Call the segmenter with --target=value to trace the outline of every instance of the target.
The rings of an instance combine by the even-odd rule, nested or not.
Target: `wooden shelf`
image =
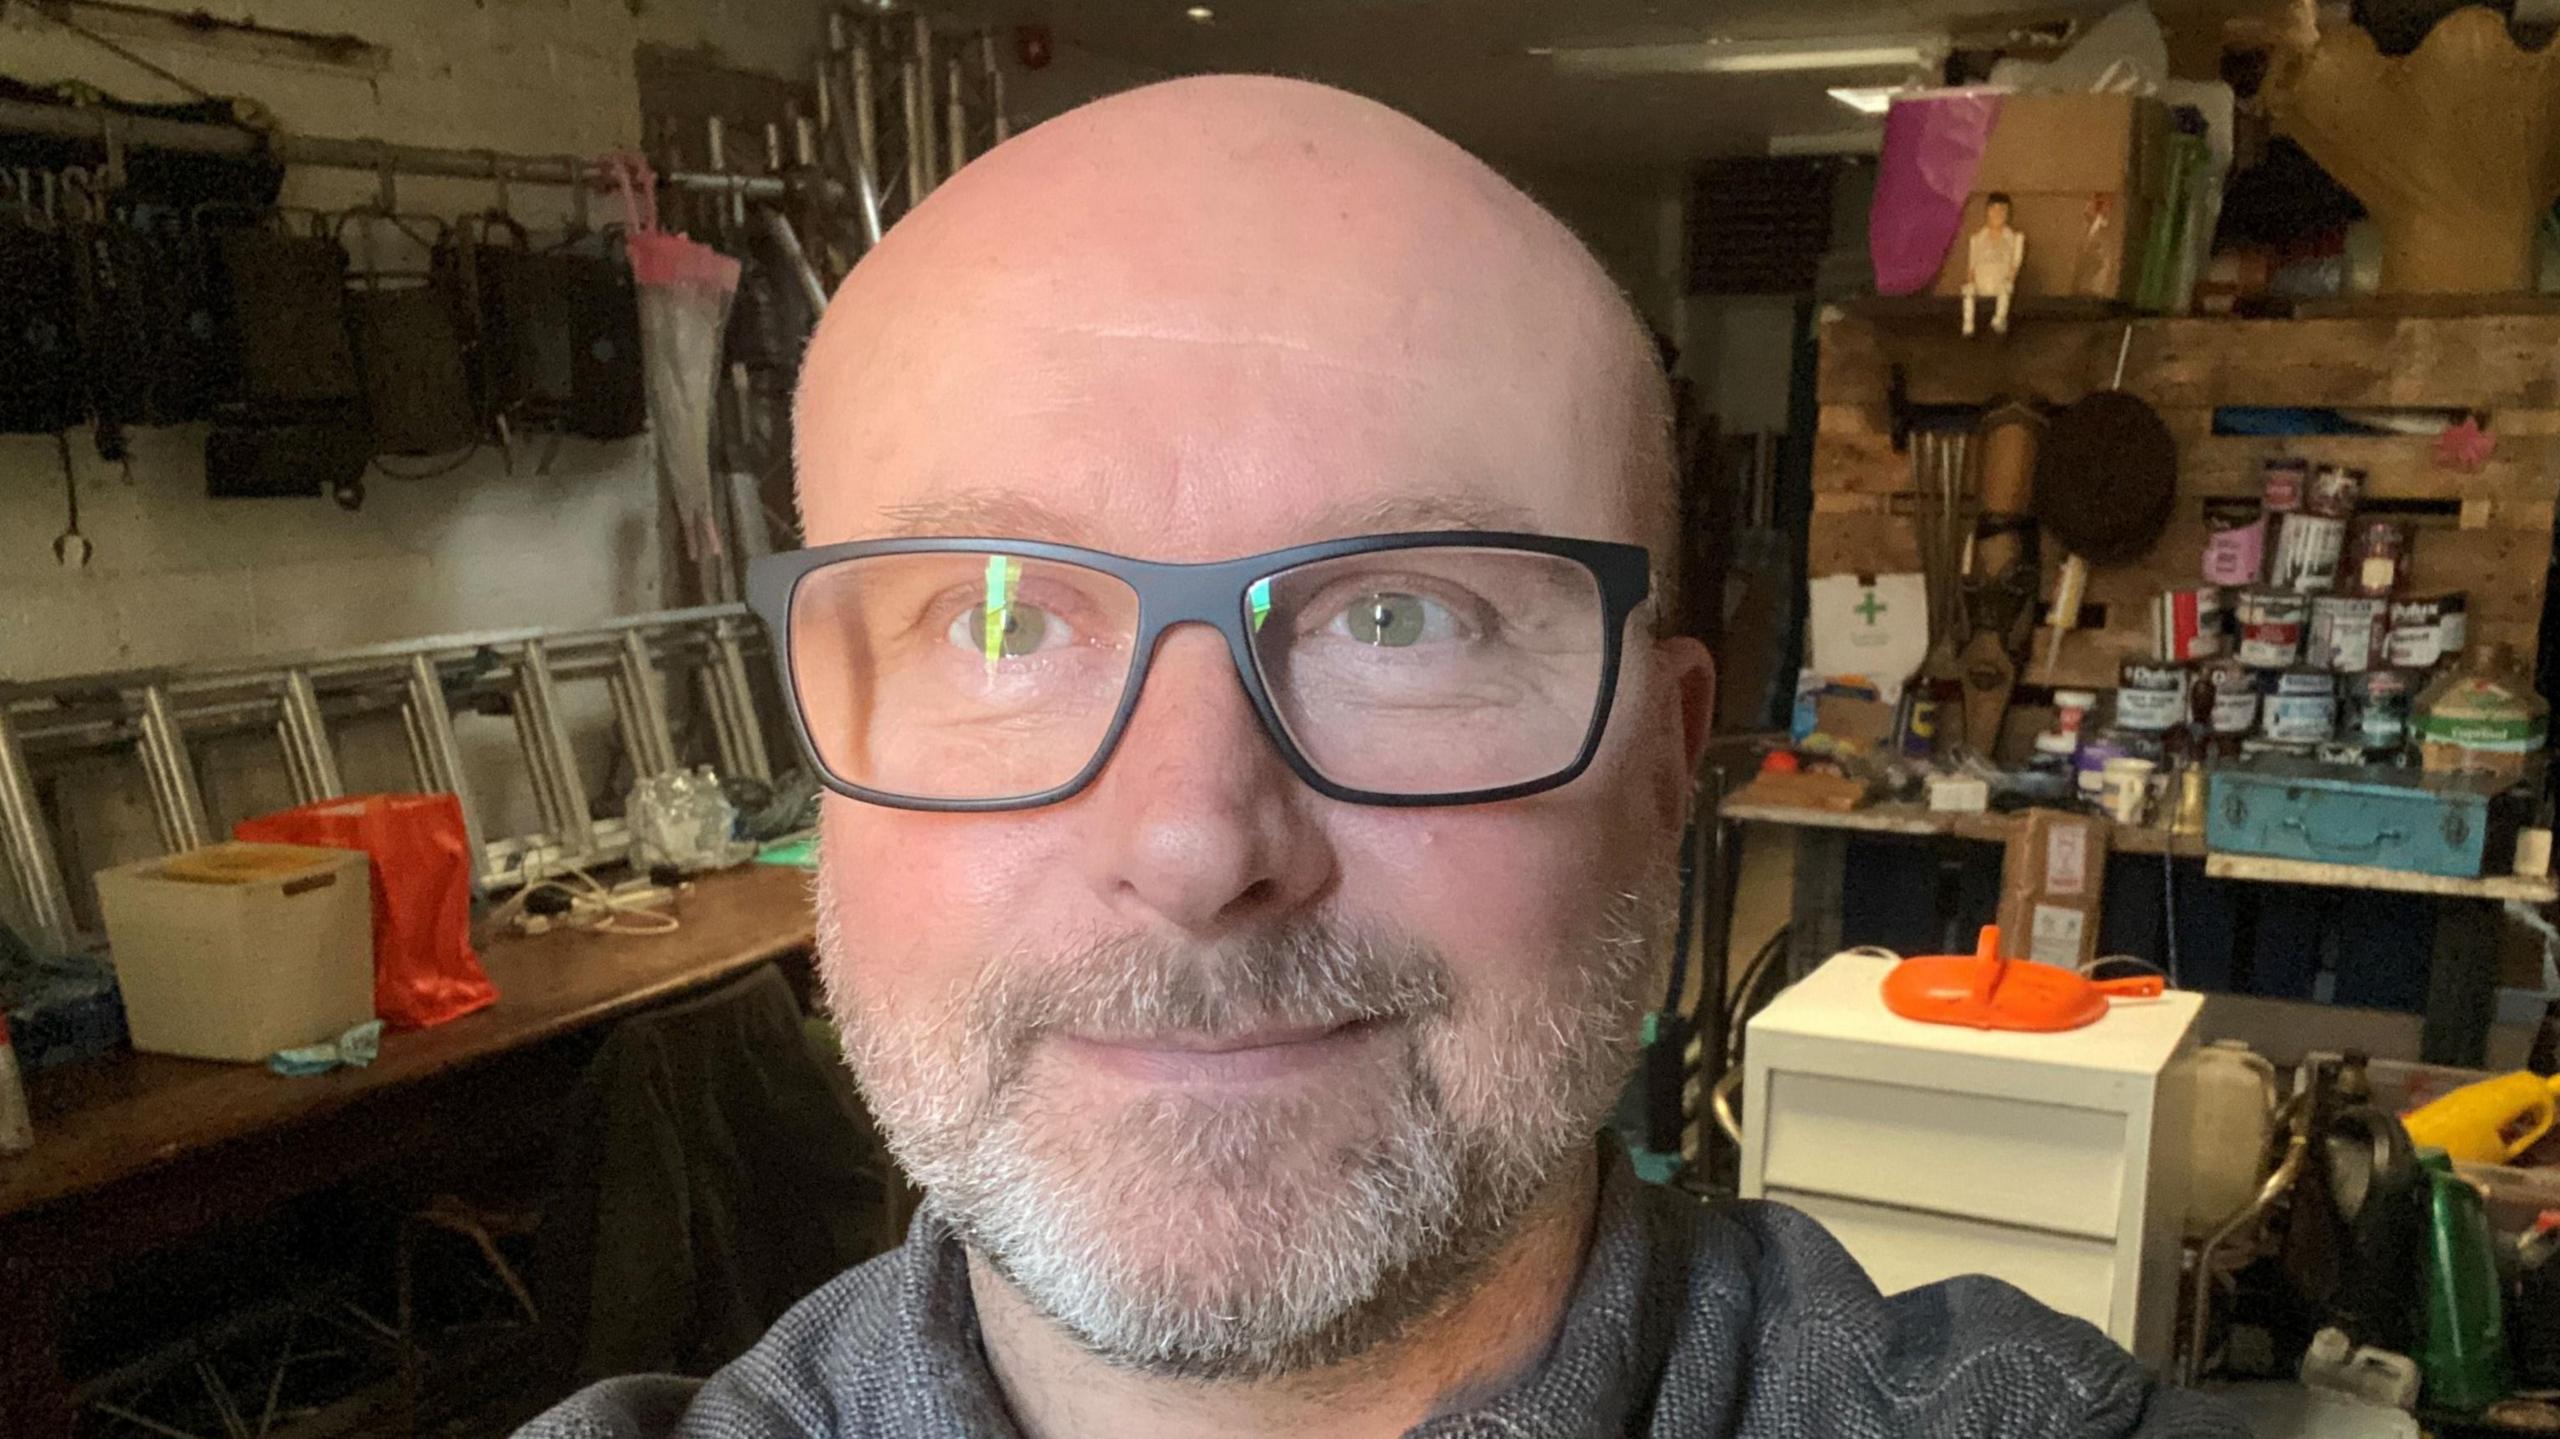
[[[2128,324],[2134,331],[2123,386],[2156,407],[2179,447],[2177,496],[2166,526],[2147,554],[2091,570],[2081,628],[2064,638],[2057,672],[2046,673],[2047,634],[2037,634],[2022,680],[2113,688],[2121,661],[2151,653],[2149,605],[2163,591],[2199,584],[2209,504],[2260,494],[2265,460],[2279,455],[2367,470],[2366,500],[2397,504],[2411,528],[2411,592],[2467,591],[2472,644],[2503,642],[2528,655],[2537,645],[2555,514],[2560,511],[2560,392],[2549,357],[2560,348],[2560,312],[2508,310],[2469,318],[2415,314],[2285,320],[2036,318],[2020,322],[2003,341],[1966,340],[1925,315],[1857,305],[1831,307],[1822,323],[1807,570],[1811,576],[1917,571],[1913,457],[1893,450],[1892,377],[1898,370],[1913,406],[1977,406],[2002,396],[2065,403],[2110,382]],[[2439,466],[2432,435],[2255,436],[2215,434],[2215,410],[2227,406],[2486,409],[2496,450],[2473,472]],[[2061,547],[2046,537],[2041,580],[2047,599],[2060,571]]]
[[[2229,880],[2402,892],[2450,898],[2551,903],[2560,900],[2560,881],[2506,876],[2457,878],[2386,869],[2209,851],[2202,835],[2181,835],[2152,827],[2112,829],[2109,843],[2112,853],[2203,858],[2207,877]],[[1884,803],[1846,812],[1777,805],[1727,802],[1719,812],[1721,818],[1735,821],[1916,838],[1947,836],[1980,843],[2005,844],[2021,819],[2016,813],[1934,814],[1914,803]]]
[[[1786,806],[1727,802],[1719,814],[1729,820],[1910,837],[1948,836],[1982,843],[2005,844],[2022,819],[2015,813],[1948,814],[1931,812],[1916,803],[1884,803],[1845,812]],[[2181,857],[2202,857],[2207,853],[2202,835],[2180,835],[2156,828],[2114,826],[2109,844],[2112,852],[2156,855],[2164,852]]]
[[[2421,894],[2441,897],[2549,903],[2560,897],[2560,884],[2548,877],[2536,879],[2507,875],[2460,878],[2360,866],[2215,852],[2207,857],[2205,872],[2209,877],[2242,881],[2324,886]]]

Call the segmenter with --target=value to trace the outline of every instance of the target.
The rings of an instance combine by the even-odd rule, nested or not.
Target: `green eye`
[[[984,654],[990,659],[1024,657],[1042,650],[1050,641],[1053,620],[1045,611],[1016,602],[991,611],[988,606],[972,606],[953,621],[948,637],[955,646]]]
[[[1379,647],[1408,647],[1422,639],[1435,606],[1410,593],[1379,592],[1356,599],[1347,609],[1342,620],[1352,640]]]

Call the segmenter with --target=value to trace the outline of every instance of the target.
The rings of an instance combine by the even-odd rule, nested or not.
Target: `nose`
[[[1161,641],[1131,719],[1102,775],[1076,804],[1091,825],[1086,851],[1092,880],[1105,903],[1128,919],[1201,939],[1229,933],[1302,907],[1326,890],[1335,873],[1335,859],[1313,811],[1320,798],[1296,780],[1261,725],[1220,635],[1200,626],[1183,626]]]

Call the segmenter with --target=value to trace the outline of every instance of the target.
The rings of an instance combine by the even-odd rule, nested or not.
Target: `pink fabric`
[[[724,291],[734,291],[740,279],[740,262],[682,234],[658,229],[655,177],[645,159],[635,154],[607,158],[622,195],[626,219],[626,250],[636,281],[643,285],[697,284]]]
[[[1877,184],[1870,212],[1870,253],[1879,295],[1902,295],[1922,292],[1933,282],[1958,235],[1985,144],[2000,112],[2001,96],[1997,91],[1963,90],[1895,100],[1887,113]]]

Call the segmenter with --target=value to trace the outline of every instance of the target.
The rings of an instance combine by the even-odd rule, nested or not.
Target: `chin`
[[[1112,1363],[1147,1372],[1207,1379],[1265,1379],[1340,1362],[1384,1341],[1442,1298],[1512,1216],[1487,1213],[1463,1148],[1433,1120],[1427,1078],[1409,1061],[1398,1079],[1343,1093],[1256,1095],[1162,1091],[1076,1104],[1067,1093],[1022,1104],[980,1151],[991,1163],[945,1207],[977,1253],[1040,1310]]]

